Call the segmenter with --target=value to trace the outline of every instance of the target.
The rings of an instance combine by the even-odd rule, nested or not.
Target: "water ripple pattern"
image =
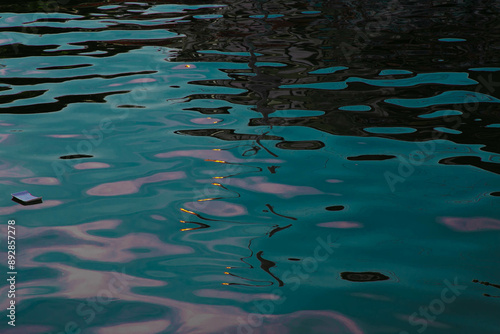
[[[196,1],[33,1],[0,3],[0,159],[2,258],[6,259],[7,219],[15,219],[17,251],[16,326],[8,325],[9,285],[0,285],[1,333],[164,334],[276,333],[401,334],[415,333],[498,334],[499,279],[500,109],[499,3],[495,1],[368,1]],[[25,190],[44,199],[42,203],[23,205],[11,201],[9,194]]]

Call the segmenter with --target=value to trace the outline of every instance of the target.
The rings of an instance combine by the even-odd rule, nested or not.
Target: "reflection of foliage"
[[[402,68],[417,72],[446,72],[500,64],[500,55],[495,47],[498,37],[495,28],[500,5],[492,1],[465,0],[461,3],[442,1],[411,3],[395,0],[371,2],[333,1],[293,1],[289,2],[269,1],[224,0],[216,2],[223,7],[205,7],[174,12],[145,12],[157,5],[186,5],[186,1],[163,0],[141,4],[125,4],[120,1],[70,1],[62,0],[58,2],[60,12],[81,15],[83,20],[101,20],[90,14],[101,13],[99,6],[117,4],[122,6],[105,11],[107,21],[115,21],[111,26],[96,28],[47,27],[40,26],[31,31],[22,26],[10,27],[8,31],[48,34],[77,31],[94,32],[105,30],[131,30],[164,29],[179,34],[177,38],[135,40],[91,41],[78,43],[86,48],[51,52],[50,55],[77,55],[82,52],[107,51],[93,57],[107,57],[147,46],[155,46],[176,49],[176,55],[168,61],[188,62],[231,63],[246,64],[246,68],[241,69],[217,67],[226,74],[225,78],[190,82],[198,85],[238,88],[246,91],[239,94],[194,94],[188,97],[193,104],[198,99],[218,99],[233,104],[230,111],[228,106],[212,109],[190,108],[204,114],[238,112],[236,106],[248,106],[257,112],[256,117],[249,120],[249,126],[267,126],[271,127],[302,126],[337,135],[378,136],[403,140],[430,140],[435,127],[446,126],[443,119],[421,119],[415,115],[434,111],[436,106],[410,112],[404,108],[388,104],[384,101],[394,97],[411,98],[435,95],[443,91],[464,88],[457,86],[422,85],[415,87],[379,87],[351,81],[346,89],[332,90],[320,90],[308,88],[283,88],[291,84],[301,85],[313,83],[342,82],[352,77],[377,79],[381,69]],[[475,116],[460,120],[459,131],[463,132],[456,141],[486,144],[485,150],[496,151],[496,137],[490,134],[495,129],[480,127],[473,120]],[[2,57],[19,57],[50,54],[45,51],[49,46],[17,45],[0,47]],[[419,130],[414,134],[392,135],[376,135],[366,133],[363,128],[377,126],[410,126]],[[322,110],[325,115],[309,117],[272,117],[276,110]],[[24,12],[35,11],[40,1],[0,4],[2,11]],[[481,117],[485,122],[494,123],[499,120],[494,111],[494,104],[481,104]],[[443,37],[459,35],[468,42],[459,44],[438,42],[436,33]],[[357,104],[370,105],[371,111],[341,111],[338,107]],[[327,74],[310,74],[314,70],[343,65],[346,69]],[[242,136],[227,128],[225,133],[219,133],[216,138]],[[206,1],[189,1],[188,5],[207,5]],[[211,131],[200,131],[190,135],[212,135]],[[154,26],[142,24],[156,19],[159,24]],[[434,15],[411,15],[422,11],[430,12]],[[498,91],[487,91],[491,96],[499,96]],[[216,14],[207,20],[199,16]],[[385,77],[390,79],[409,78],[411,74],[404,77]],[[201,54],[201,49],[214,52]],[[446,108],[456,109],[458,107],[441,105]],[[477,73],[470,73],[471,78],[477,77]],[[498,75],[491,80],[497,83]]]

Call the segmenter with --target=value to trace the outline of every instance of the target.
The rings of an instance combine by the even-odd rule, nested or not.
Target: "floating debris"
[[[25,205],[30,205],[42,203],[42,198],[40,197],[36,197],[31,194],[27,191],[22,191],[15,193],[11,194],[12,196],[12,200],[20,204]]]

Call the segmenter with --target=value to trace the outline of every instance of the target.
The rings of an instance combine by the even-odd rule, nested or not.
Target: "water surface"
[[[500,147],[500,84],[499,3],[495,1],[245,1],[201,1],[99,2],[61,0],[49,2],[29,1],[0,5],[0,165],[2,233],[9,218],[17,221],[17,327],[8,326],[4,310],[1,333],[342,333],[359,334],[454,333],[499,333],[498,310],[500,299],[499,241]],[[25,207],[11,201],[10,194],[24,190],[43,197],[43,203]],[[7,308],[7,287],[1,287],[0,305]]]

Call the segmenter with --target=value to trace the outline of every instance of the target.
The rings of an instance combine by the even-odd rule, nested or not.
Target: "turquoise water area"
[[[138,333],[317,334],[441,334],[500,333],[500,242],[500,102],[499,1],[264,1],[121,1],[55,0],[0,3],[0,192],[1,238],[0,333],[105,334]],[[9,220],[16,220],[16,297],[8,297],[7,237]],[[30,205],[13,202],[10,195],[25,190],[44,201]],[[16,300],[15,327],[8,323],[10,301]]]

